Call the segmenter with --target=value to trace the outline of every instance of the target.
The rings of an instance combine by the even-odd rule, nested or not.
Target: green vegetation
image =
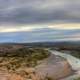
[[[80,59],[80,51],[71,51],[71,55],[72,55]]]
[[[47,78],[44,80],[55,80],[57,79],[53,79],[49,77],[45,77]]]
[[[80,80],[80,76],[79,78],[73,80]]]
[[[0,68],[3,67],[7,68],[7,70],[11,70],[14,71],[19,68],[24,67],[36,67],[34,66],[38,65],[38,63],[39,61],[44,59],[48,57],[50,55],[48,51],[41,48],[21,48],[13,51],[9,51],[5,52],[5,54],[1,57],[0,58]]]
[[[63,46],[64,45],[60,46],[50,48],[53,50],[57,50],[62,52],[66,52],[76,57],[80,59],[80,46],[79,45],[73,46],[75,45],[72,46],[68,44],[65,45]],[[68,51],[69,51],[70,52],[68,52]]]

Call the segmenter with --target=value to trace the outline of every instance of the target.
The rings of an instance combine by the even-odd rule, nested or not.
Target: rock
[[[23,80],[25,79],[21,76],[15,73],[9,73],[4,71],[0,71],[0,80]]]
[[[35,69],[33,68],[27,68],[26,67],[25,72],[30,73],[34,73],[35,71]]]
[[[36,67],[36,71],[37,75],[39,75],[42,80],[43,80],[47,77],[51,78],[52,79],[59,79],[67,76],[71,74],[72,72],[72,70],[68,62],[66,61],[68,60],[62,59],[60,58],[62,57],[57,57],[58,60],[57,61],[55,57],[55,59],[51,57],[49,58],[47,59],[49,60],[43,61],[45,62],[41,64]]]
[[[10,75],[8,80],[24,80],[24,78],[19,75],[15,74],[12,74]]]
[[[6,72],[1,70],[0,73],[0,80],[8,80],[9,74]]]
[[[0,70],[0,80],[47,80],[45,78],[47,77],[53,79],[53,80],[58,79],[64,78],[65,77],[71,74],[72,73],[72,69],[68,62],[67,61],[67,60],[61,57],[53,55],[52,55],[47,58],[41,61],[40,65],[39,63],[35,68],[29,68],[27,67],[18,69],[15,73],[10,73],[3,71],[1,72]]]

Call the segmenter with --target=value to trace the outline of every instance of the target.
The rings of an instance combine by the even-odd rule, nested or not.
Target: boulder
[[[37,75],[39,75],[42,80],[43,80],[47,77],[51,78],[52,79],[58,79],[68,76],[72,73],[72,69],[68,62],[66,61],[68,60],[62,59],[60,58],[62,57],[57,57],[58,60],[57,61],[55,57],[55,61],[53,57],[53,60],[51,56],[50,58],[47,58],[49,59],[45,61],[41,64],[36,67],[36,71]]]

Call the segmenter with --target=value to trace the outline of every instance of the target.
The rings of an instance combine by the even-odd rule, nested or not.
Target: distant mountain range
[[[22,45],[30,47],[35,47],[36,46],[41,47],[39,46],[43,47],[45,47],[49,46],[47,47],[56,46],[79,46],[80,48],[80,41],[63,41],[61,42],[38,42],[26,43],[0,43],[0,45]]]

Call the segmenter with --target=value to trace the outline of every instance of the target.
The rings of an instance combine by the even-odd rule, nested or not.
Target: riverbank
[[[8,53],[4,53],[8,56],[6,57],[5,55],[4,57],[0,59],[1,63],[0,64],[2,67],[1,69],[3,69],[3,73],[4,73],[3,75],[1,71],[0,75],[1,73],[0,78],[0,80],[5,80],[3,79],[7,80],[8,77],[9,79],[10,80],[14,80],[12,79],[19,80],[23,80],[27,79],[36,80],[46,80],[46,78],[51,78],[53,80],[70,80],[74,78],[78,78],[76,77],[80,76],[79,74],[80,72],[79,73],[80,67],[80,60],[76,58],[71,55],[57,51],[53,50],[49,50],[45,48],[44,49],[42,48],[33,48],[21,47],[23,48],[19,48],[13,51],[12,49],[12,52],[10,48],[10,51]],[[73,70],[76,70],[76,72],[73,76],[74,71],[73,73]],[[2,65],[3,64],[5,65]],[[6,71],[8,72],[5,72]]]
[[[36,67],[36,71],[38,75],[39,73],[39,75],[42,79],[40,80],[45,80],[45,77],[48,77],[52,79],[52,80],[56,80],[57,79],[58,80],[64,77],[66,77],[72,74],[73,72],[72,68],[71,67],[67,61],[67,60],[62,57],[54,55],[55,54],[50,54],[52,55],[43,61],[42,62],[41,64]]]
[[[25,55],[27,55],[27,57],[25,57],[23,56],[23,57],[19,56],[15,59],[15,56],[14,56],[14,58],[12,58],[12,55],[15,55],[16,54],[17,55],[19,54],[18,50],[15,54],[12,52],[12,54],[11,54],[11,52],[8,53],[7,55],[10,55],[7,57],[6,58],[4,57],[5,59],[1,59],[1,60],[4,60],[2,63],[5,62],[6,64],[4,65],[4,66],[2,66],[3,72],[4,74],[2,74],[2,72],[0,74],[1,74],[0,76],[0,80],[4,80],[4,79],[6,80],[9,79],[9,80],[12,80],[15,79],[15,80],[25,80],[25,79],[31,79],[31,80],[46,80],[46,78],[50,78],[54,80],[55,79],[55,80],[58,79],[58,80],[64,77],[68,76],[72,74],[72,69],[67,60],[64,58],[57,55],[51,54],[51,52],[49,52],[48,50],[43,50],[43,49],[32,49],[31,47],[30,49],[25,49],[25,50],[24,49],[19,49],[21,56],[23,53],[21,53],[22,52],[24,51]],[[39,63],[36,64],[36,66],[32,66],[31,64],[35,64],[31,62],[31,64],[30,64],[30,61],[33,61],[33,60],[37,59],[37,61],[39,61]],[[29,63],[31,66],[28,66],[26,64]],[[28,57],[29,61],[26,60]],[[8,69],[6,69],[6,67],[8,67]],[[9,63],[6,63],[6,61]],[[17,66],[19,64],[20,66]],[[14,66],[16,65],[17,67]],[[9,57],[11,55],[11,57]],[[3,65],[0,63],[1,65]],[[17,64],[15,64],[16,62]],[[6,70],[4,70],[5,68]],[[35,54],[37,54],[35,55]],[[28,55],[30,55],[28,56]],[[7,60],[7,59],[9,59]],[[19,63],[19,62],[21,62]],[[6,75],[8,75],[6,76]],[[17,52],[18,52],[18,53]],[[27,54],[26,54],[27,53]],[[44,53],[45,53],[45,54]],[[44,55],[43,54],[44,54]],[[47,55],[46,55],[47,54]],[[40,61],[39,60],[40,60]],[[17,61],[17,62],[16,61]],[[19,61],[19,62],[18,61]],[[13,63],[14,63],[14,64]],[[6,65],[6,66],[5,65]],[[7,72],[6,72],[7,71]]]
[[[52,54],[60,56],[64,58],[68,61],[72,68],[72,69],[76,71],[75,74],[65,78],[61,79],[62,80],[73,80],[79,77],[80,77],[80,59],[77,58],[69,54],[60,52],[59,51],[51,50],[50,51]]]

